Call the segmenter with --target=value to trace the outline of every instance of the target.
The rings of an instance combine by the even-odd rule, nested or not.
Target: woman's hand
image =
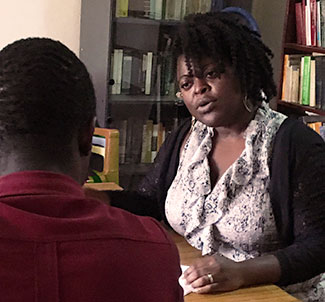
[[[224,257],[217,255],[211,256],[206,256],[199,259],[184,272],[184,277],[187,283],[191,285],[196,293],[210,293],[222,291],[229,291],[237,289],[244,285],[244,273],[242,270],[240,263],[235,262]]]

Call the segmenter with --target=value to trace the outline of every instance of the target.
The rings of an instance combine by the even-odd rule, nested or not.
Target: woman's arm
[[[223,291],[229,291],[252,285],[276,283],[280,277],[280,264],[276,257],[272,255],[263,256],[241,262],[235,262],[219,255],[215,255],[211,256],[206,256],[199,259],[185,271],[184,276],[188,284],[192,286],[195,292],[200,293],[209,293]],[[207,276],[211,273],[211,277]]]
[[[290,227],[285,228],[292,233],[288,237],[287,247],[273,253],[279,261],[282,273],[278,284],[283,285],[293,284],[307,280],[325,271],[325,209],[324,205],[325,199],[325,143],[315,132],[300,123],[296,123],[287,139],[290,143],[289,153],[291,158],[289,162],[290,167],[288,177],[290,180],[290,193],[288,197],[290,201],[284,210],[282,207],[282,214],[288,212],[288,219],[284,215],[280,217],[282,221],[283,226],[286,220],[290,220]]]

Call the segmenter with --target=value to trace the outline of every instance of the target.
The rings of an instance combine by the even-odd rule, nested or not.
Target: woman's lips
[[[198,106],[197,111],[202,114],[209,113],[214,108],[215,100],[209,100],[205,99],[201,101],[200,101]]]

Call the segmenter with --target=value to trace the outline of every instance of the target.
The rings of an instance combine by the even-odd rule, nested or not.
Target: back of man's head
[[[30,38],[17,41],[7,46],[0,51],[0,143],[2,152],[9,152],[17,148],[24,148],[24,145],[36,144],[42,142],[47,144],[49,149],[59,145],[68,146],[72,138],[78,134],[81,128],[92,120],[95,115],[95,100],[94,89],[88,73],[83,63],[77,58],[75,54],[60,42],[45,38]]]

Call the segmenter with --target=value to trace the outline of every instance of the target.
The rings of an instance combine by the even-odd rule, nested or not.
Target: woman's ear
[[[96,120],[95,116],[94,118],[90,119],[87,123],[82,126],[79,131],[78,141],[79,145],[79,151],[81,156],[89,156],[91,152],[92,146],[92,139],[94,131]]]

